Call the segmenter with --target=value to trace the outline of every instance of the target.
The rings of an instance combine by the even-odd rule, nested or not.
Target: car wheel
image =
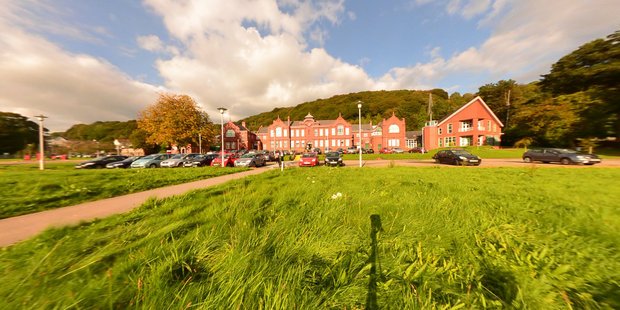
[[[523,160],[525,163],[531,163],[532,161],[530,157],[524,157]]]
[[[157,168],[157,165],[156,164],[153,164],[149,165],[149,168]]]
[[[562,158],[561,160],[561,164],[566,165],[570,164],[571,162],[572,161],[568,158]]]

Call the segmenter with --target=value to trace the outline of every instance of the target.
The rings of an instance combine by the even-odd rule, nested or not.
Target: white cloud
[[[438,84],[453,75],[470,74],[474,80],[484,76],[490,83],[500,79],[511,78],[523,83],[531,82],[538,79],[540,75],[548,72],[552,63],[581,45],[596,38],[601,38],[617,30],[620,25],[616,16],[620,9],[620,2],[613,0],[605,0],[597,1],[595,6],[591,1],[581,0],[569,1],[505,0],[487,1],[469,0],[451,0],[445,8],[447,13],[452,14],[458,13],[466,19],[486,11],[481,17],[479,26],[493,28],[491,36],[479,46],[472,46],[446,59],[442,58],[434,49],[431,53],[432,60],[428,63],[405,68],[394,68],[379,81],[387,85],[393,85]]]
[[[25,33],[19,29],[0,23],[0,68],[0,94],[0,110],[16,112],[28,117],[40,114],[49,116],[45,123],[46,127],[54,131],[62,131],[77,123],[92,122],[103,120],[122,120],[135,119],[137,112],[156,100],[156,88],[133,80],[105,61],[87,55],[69,54],[53,44],[40,37]]]
[[[183,4],[153,0],[148,2],[152,9],[161,15],[170,33],[183,44],[184,53],[157,61],[157,68],[170,89],[187,91],[197,98],[210,115],[215,115],[215,109],[220,106],[227,106],[233,118],[247,116],[266,111],[276,106],[290,106],[301,102],[348,92],[372,89],[374,83],[360,67],[348,64],[334,58],[321,48],[308,49],[306,35],[312,40],[321,43],[329,34],[322,28],[318,27],[317,21],[326,21],[333,24],[339,23],[340,15],[344,14],[343,1],[278,1],[253,1],[242,5],[237,1],[215,4],[208,1],[189,1]],[[270,31],[262,34],[254,27],[244,28],[244,21],[250,21]],[[217,14],[212,10],[217,6]]]
[[[162,50],[163,48],[163,44],[159,37],[155,35],[148,35],[146,36],[140,36],[137,38],[137,42],[140,47],[146,50],[153,52],[157,52]]]

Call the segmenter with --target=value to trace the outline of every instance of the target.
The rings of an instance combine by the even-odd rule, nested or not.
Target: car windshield
[[[468,152],[463,150],[453,150],[455,151],[451,151],[456,155],[464,155],[462,156],[468,155],[472,155]]]
[[[252,158],[256,155],[252,153],[247,153],[249,154],[245,154],[240,157],[242,158]]]
[[[182,154],[177,154],[173,156],[169,159],[181,159],[186,155]]]
[[[316,157],[316,154],[314,153],[305,153],[301,156],[304,158],[312,158]]]
[[[336,152],[330,152],[325,155],[328,157],[339,157],[340,155],[340,153]]]
[[[148,159],[153,159],[157,157],[159,155],[157,154],[150,154],[152,155],[148,155],[142,158],[143,159],[147,160]]]

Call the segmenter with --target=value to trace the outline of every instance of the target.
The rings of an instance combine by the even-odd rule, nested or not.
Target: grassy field
[[[92,201],[174,184],[178,184],[246,170],[245,168],[233,168],[221,169],[208,167],[200,168],[157,169],[123,169],[79,170],[74,168],[75,162],[53,162],[46,165],[45,171],[39,171],[36,164],[0,165],[0,219],[18,215],[67,206],[87,201]]]
[[[458,309],[487,308],[554,309],[619,309],[620,305],[620,212],[617,206],[619,169],[454,168],[450,167],[345,169],[323,167],[269,172],[183,196],[149,202],[130,213],[75,227],[51,230],[34,239],[0,250],[0,309],[85,308],[314,309]]]

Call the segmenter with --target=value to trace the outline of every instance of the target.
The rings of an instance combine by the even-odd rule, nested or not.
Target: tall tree
[[[25,149],[28,144],[38,144],[38,124],[19,114],[7,112],[0,112],[0,153],[8,153],[12,154]]]
[[[203,143],[211,144],[214,140],[214,132],[212,124],[207,113],[199,109],[197,103],[190,97],[186,95],[168,94],[160,94],[157,102],[139,113],[138,128],[145,131],[147,134],[145,142],[165,146],[170,146],[173,144],[183,145],[188,143],[197,144],[201,133]]]
[[[582,115],[585,119],[583,125],[588,126],[583,134],[591,135],[595,132],[597,137],[606,137],[613,134],[620,141],[620,30],[604,39],[598,39],[585,44],[569,54],[563,57],[553,65],[550,73],[542,76],[541,85],[543,90],[551,93],[556,96],[580,93],[590,97],[582,103]]]

